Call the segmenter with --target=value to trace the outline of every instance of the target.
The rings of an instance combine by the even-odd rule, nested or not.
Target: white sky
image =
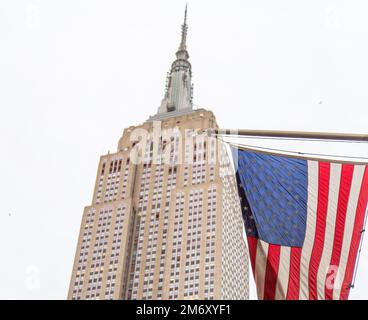
[[[99,156],[115,149],[124,128],[144,121],[157,110],[163,96],[166,75],[179,44],[180,26],[183,17],[184,1],[52,0],[1,0],[0,5],[0,140],[2,150],[0,192],[2,199],[0,222],[0,247],[2,254],[0,269],[0,299],[66,299],[83,207],[91,202]],[[321,0],[298,1],[292,0],[246,0],[212,1],[196,0],[189,3],[189,23],[188,46],[194,77],[194,103],[214,111],[221,128],[271,129],[367,133],[368,109],[368,21],[367,16],[368,2],[364,0],[345,1]],[[368,246],[366,238],[356,284],[349,298],[368,299]],[[362,145],[353,151],[358,155],[368,156],[367,146]],[[339,145],[336,149],[341,155],[352,151],[349,145]],[[251,296],[255,297],[253,284]],[[299,143],[298,150],[305,146]]]

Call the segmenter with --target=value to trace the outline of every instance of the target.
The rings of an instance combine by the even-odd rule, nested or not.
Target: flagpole
[[[243,136],[268,137],[281,138],[309,139],[326,140],[340,140],[353,141],[368,142],[368,134],[362,134],[340,133],[316,132],[288,131],[264,130],[234,129],[210,129],[206,131],[210,135],[220,135]]]

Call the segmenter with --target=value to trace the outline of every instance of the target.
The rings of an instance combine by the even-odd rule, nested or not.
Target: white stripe
[[[280,251],[279,266],[277,279],[276,286],[275,300],[285,300],[287,295],[288,283],[289,279],[290,261],[290,257],[291,247],[289,247],[281,246]]]
[[[353,232],[356,213],[357,206],[362,183],[365,167],[364,165],[355,165],[354,168],[352,182],[348,204],[347,211],[345,226],[343,236],[343,241],[341,253],[340,262],[338,267],[337,276],[334,282],[333,299],[339,299],[340,297],[342,281],[343,281],[345,274],[346,267],[350,249],[352,234]]]
[[[322,255],[317,273],[317,299],[324,300],[325,298],[326,277],[330,270],[330,263],[333,249],[334,237],[339,195],[342,166],[343,165],[336,163],[331,163],[330,170],[329,192],[328,197],[328,203],[326,221],[326,225],[324,242]]]
[[[316,222],[316,218],[318,199],[318,186],[319,166],[317,161],[308,160],[308,201],[306,232],[304,243],[302,249],[301,255],[300,272],[300,279],[299,300],[309,300],[309,265],[314,242]]]
[[[255,283],[256,281],[258,299],[263,301],[264,291],[265,275],[266,271],[268,252],[268,243],[261,241],[263,240],[258,240],[256,252],[255,267]]]

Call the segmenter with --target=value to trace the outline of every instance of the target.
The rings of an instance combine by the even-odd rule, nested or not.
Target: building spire
[[[165,95],[162,101],[157,114],[153,118],[165,116],[169,116],[176,113],[190,112],[192,109],[193,86],[191,80],[192,75],[190,62],[188,61],[189,57],[186,44],[188,27],[187,22],[187,4],[185,7],[184,21],[181,27],[181,39],[179,47],[176,53],[176,60],[172,63],[170,72],[169,72],[165,88]]]
[[[189,57],[189,55],[187,51],[186,44],[187,32],[188,28],[187,21],[187,3],[185,7],[184,20],[183,24],[181,27],[182,30],[181,35],[181,40],[179,48],[176,54],[177,58],[179,59],[183,59],[187,60]]]

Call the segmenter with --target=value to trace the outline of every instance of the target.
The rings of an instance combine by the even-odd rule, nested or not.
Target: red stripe
[[[267,263],[265,276],[264,289],[264,294],[263,299],[266,300],[275,300],[276,285],[278,274],[279,263],[280,257],[280,245],[269,244],[268,248]]]
[[[302,248],[296,247],[292,247],[290,253],[290,257],[289,278],[288,287],[286,299],[289,300],[298,300],[299,298],[300,276],[300,268],[301,254]]]
[[[358,249],[361,238],[361,231],[363,227],[364,220],[365,214],[367,208],[368,194],[368,166],[366,166],[362,182],[357,208],[355,219],[349,254],[345,274],[344,279],[342,285],[340,297],[341,300],[345,300],[348,298],[350,290],[349,285],[351,284],[356,262],[357,254]]]
[[[253,272],[253,276],[255,273],[255,265],[256,253],[258,241],[258,239],[254,237],[250,236],[248,236],[247,239],[248,243],[248,247],[250,258],[252,268]]]
[[[354,165],[342,165],[340,184],[336,217],[335,225],[334,238],[332,253],[330,262],[330,266],[334,266],[338,267],[340,262],[341,251],[343,242],[344,233],[346,217],[348,203],[349,199],[352,180],[354,168]],[[335,279],[330,279],[330,275],[329,272],[326,276],[325,285],[325,299],[329,300],[333,299],[333,284]]]
[[[309,300],[317,300],[317,277],[318,271],[323,249],[324,243],[326,224],[326,219],[328,203],[329,184],[330,176],[330,163],[323,162],[319,162],[318,192],[317,218],[316,221],[315,238],[310,261],[309,270]]]

